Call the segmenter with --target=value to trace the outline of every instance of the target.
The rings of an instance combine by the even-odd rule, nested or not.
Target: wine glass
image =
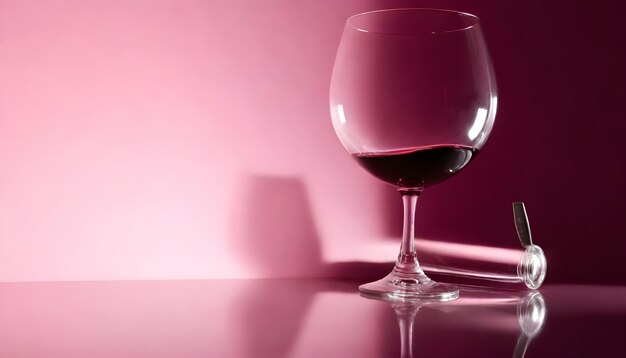
[[[425,188],[450,178],[470,163],[484,145],[493,126],[497,104],[496,85],[491,63],[477,16],[456,11],[433,9],[389,9],[356,14],[347,19],[333,69],[330,92],[330,110],[334,129],[341,142],[356,161],[371,174],[395,187],[402,196],[404,207],[404,220],[402,241],[399,255],[393,271],[385,278],[359,287],[362,294],[407,299],[450,300],[458,297],[459,290],[453,286],[435,282],[426,276],[420,267],[416,255],[414,241],[414,218],[417,199]]]

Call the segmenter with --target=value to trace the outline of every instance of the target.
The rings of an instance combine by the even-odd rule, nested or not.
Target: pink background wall
[[[622,146],[624,129],[623,105],[626,62],[618,6],[595,7],[543,5],[538,1],[305,1],[14,1],[0,0],[0,281],[320,276],[332,272],[332,263],[351,261],[391,261],[399,241],[401,207],[395,192],[357,168],[334,136],[328,112],[328,83],[345,17],[357,12],[387,7],[426,6],[470,11],[480,16],[495,66],[500,98],[495,128],[481,155],[464,173],[424,194],[418,208],[418,237],[504,246],[516,244],[509,202],[522,199],[527,204],[536,242],[546,250],[549,262],[548,281],[624,283],[624,255],[625,171]]]

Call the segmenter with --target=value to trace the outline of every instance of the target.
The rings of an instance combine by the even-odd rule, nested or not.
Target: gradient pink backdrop
[[[346,16],[357,12],[390,7],[437,7],[468,11],[480,15],[499,84],[499,107],[494,132],[478,159],[459,176],[426,192],[418,206],[418,237],[507,247],[516,244],[509,202],[522,199],[527,205],[536,242],[545,249],[549,262],[548,281],[625,283],[625,168],[622,143],[625,130],[623,107],[626,57],[618,1],[591,8],[570,3],[565,7],[534,1],[215,1],[0,1],[0,281],[278,277],[327,275],[332,263],[354,261],[390,261],[394,257],[400,231],[400,202],[393,191],[369,176],[352,161],[334,136],[328,112],[328,88],[334,56]]]

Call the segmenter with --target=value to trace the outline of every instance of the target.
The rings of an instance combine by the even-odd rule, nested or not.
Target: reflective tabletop
[[[388,357],[626,357],[626,287],[606,286],[548,285],[537,291],[514,292],[464,287],[458,300],[441,303],[386,302],[360,296],[356,289],[359,282],[315,279],[269,280],[127,281],[28,283],[0,283],[0,357]]]

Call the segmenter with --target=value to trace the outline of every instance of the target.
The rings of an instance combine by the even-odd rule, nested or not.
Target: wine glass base
[[[442,283],[438,283],[432,280],[422,273],[408,274],[397,273],[395,270],[382,279],[359,286],[359,290],[362,295],[378,298],[398,300],[447,301],[453,300],[459,298],[459,290],[456,286]]]

